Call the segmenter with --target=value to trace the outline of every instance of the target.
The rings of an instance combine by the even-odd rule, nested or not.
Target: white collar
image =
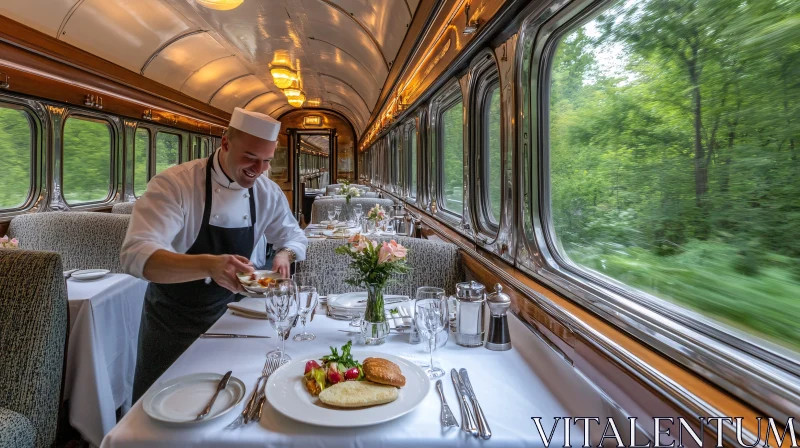
[[[220,165],[219,159],[221,150],[219,147],[215,152],[213,157],[212,174],[212,179],[217,183],[223,187],[228,189],[237,190],[243,190],[244,188],[234,181],[230,181],[222,169]]]

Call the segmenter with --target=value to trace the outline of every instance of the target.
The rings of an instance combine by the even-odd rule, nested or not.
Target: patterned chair
[[[0,440],[0,448],[49,447],[55,443],[61,393],[68,320],[67,294],[61,259],[58,253],[0,249],[0,350]]]
[[[65,269],[81,269],[100,268],[119,273],[124,272],[120,262],[120,250],[127,231],[130,215],[89,212],[50,212],[20,215],[12,219],[8,232],[11,237],[19,239],[20,248],[31,250],[48,250],[57,252],[61,255]]]
[[[378,237],[372,238],[379,241],[394,239],[409,249],[408,264],[413,270],[407,274],[397,277],[398,283],[387,286],[386,293],[404,295],[414,297],[417,288],[421,286],[430,286],[443,288],[447,294],[455,294],[455,284],[464,280],[465,276],[458,248],[454,244],[422,239],[398,236],[394,237]],[[335,248],[346,244],[346,240],[310,240],[308,246],[306,260],[297,264],[297,273],[315,273],[319,294],[324,295],[364,290],[345,283],[345,279],[351,274],[349,267],[349,257],[334,253]]]
[[[342,198],[333,198],[331,199],[317,200],[312,204],[311,219],[310,223],[319,223],[320,221],[328,219],[327,213],[329,209],[333,209],[337,205],[344,207],[346,203],[346,199]],[[360,203],[365,215],[369,209],[378,204],[388,213],[391,209],[394,202],[390,199],[365,198],[355,197],[351,199],[350,208]]]
[[[112,206],[112,214],[124,214],[131,215],[133,210],[135,202],[124,202],[122,203],[117,203]]]

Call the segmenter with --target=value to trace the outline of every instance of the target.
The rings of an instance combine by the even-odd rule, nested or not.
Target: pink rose
[[[354,243],[358,242],[361,238],[361,235],[357,233],[353,235],[348,239],[349,244],[350,243]]]

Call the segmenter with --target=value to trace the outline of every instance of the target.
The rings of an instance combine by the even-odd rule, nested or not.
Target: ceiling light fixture
[[[477,20],[470,21],[469,12],[470,8],[470,4],[468,2],[465,7],[466,25],[463,31],[463,35],[469,35],[474,34],[477,30],[479,26],[479,21]]]
[[[211,9],[223,11],[231,10],[236,8],[242,4],[244,0],[196,0],[196,3],[206,8]]]
[[[287,88],[283,89],[283,91],[284,95],[288,98],[298,97],[302,95],[304,98],[304,94],[301,89],[294,87],[290,87],[292,88]]]
[[[283,66],[273,66],[270,70],[275,86],[280,89],[285,89],[290,87],[294,82],[298,80],[296,72],[289,67]]]
[[[288,103],[294,107],[298,107],[296,108],[302,107],[304,103],[306,98],[304,94],[301,91],[298,96],[294,96],[287,98]]]

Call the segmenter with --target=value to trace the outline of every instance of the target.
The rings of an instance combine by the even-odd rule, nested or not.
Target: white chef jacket
[[[143,270],[146,262],[153,253],[160,249],[183,254],[190,248],[198,236],[202,222],[205,202],[205,176],[208,159],[204,158],[177,165],[161,172],[150,180],[144,193],[136,202],[126,236],[121,249],[121,263],[125,272],[143,279]],[[254,249],[263,235],[276,249],[289,248],[296,253],[298,262],[305,259],[307,240],[292,214],[287,200],[279,186],[265,176],[259,176],[253,187],[255,197],[256,219],[254,231]],[[249,203],[249,190],[229,180],[219,165],[219,151],[215,152],[212,170],[212,206],[208,224],[219,227],[234,228],[249,226],[252,222]]]

